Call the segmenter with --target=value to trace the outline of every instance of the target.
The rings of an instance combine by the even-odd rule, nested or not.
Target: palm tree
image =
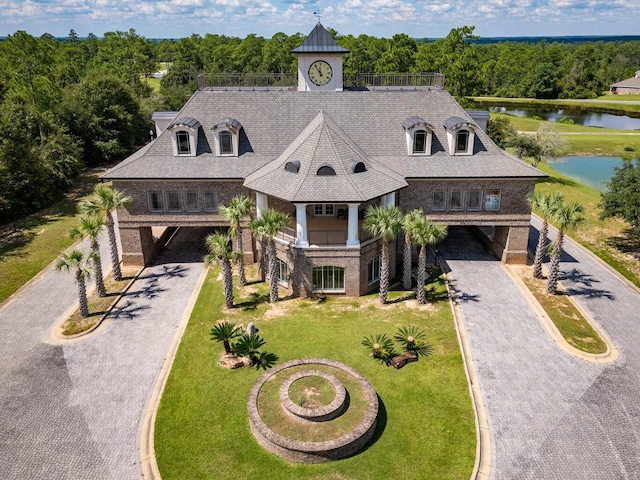
[[[104,282],[101,264],[101,259],[99,247],[98,237],[105,223],[103,218],[84,214],[79,219],[79,225],[70,230],[69,234],[72,239],[80,239],[86,237],[90,238],[92,257],[92,262],[95,275],[96,290],[99,297],[106,297],[107,294]]]
[[[412,251],[411,228],[415,221],[422,216],[422,211],[418,209],[414,209],[404,215],[403,220],[404,239],[403,266],[403,288],[407,290],[411,289]]]
[[[111,258],[113,273],[113,278],[117,281],[122,280],[122,276],[119,259],[113,216],[112,211],[118,208],[123,208],[131,204],[132,198],[110,186],[104,185],[97,185],[94,190],[93,195],[90,199],[80,203],[80,211],[85,214],[95,215],[100,217],[104,217],[107,228],[111,252]]]
[[[246,285],[247,281],[245,272],[243,251],[242,232],[241,222],[247,217],[251,215],[255,206],[253,201],[248,197],[240,195],[231,199],[229,206],[219,205],[219,211],[230,224],[230,228],[229,232],[230,236],[235,237],[236,245],[236,250],[241,253],[237,257],[238,276],[240,285]]]
[[[59,258],[55,266],[56,270],[75,271],[75,279],[78,287],[79,305],[80,314],[83,318],[88,316],[89,312],[86,288],[86,280],[91,277],[92,272],[87,263],[92,260],[92,253],[86,255],[81,249],[74,249],[63,252]]]
[[[232,308],[234,303],[232,270],[231,265],[231,260],[234,255],[231,248],[229,236],[218,233],[213,233],[206,236],[205,243],[209,253],[204,257],[205,265],[220,264],[222,268],[222,274],[223,288],[225,300],[225,304],[227,308]]]
[[[389,255],[390,245],[397,237],[399,232],[402,227],[402,214],[399,208],[395,206],[390,206],[384,207],[373,205],[368,208],[365,217],[364,224],[366,229],[375,237],[379,237],[382,243],[381,254],[381,267],[379,287],[380,293],[380,301],[383,305],[387,302],[387,298],[389,285]]]
[[[224,348],[226,354],[234,353],[230,343],[232,339],[237,337],[242,334],[242,328],[238,326],[231,322],[225,321],[217,324],[212,328],[211,333],[212,339],[217,341],[223,343]]]
[[[396,353],[392,340],[385,334],[378,334],[365,337],[361,343],[365,347],[367,348],[373,358],[387,364],[389,360],[396,355]]]
[[[246,333],[241,335],[238,341],[234,344],[233,349],[238,355],[249,358],[251,365],[255,365],[258,360],[259,349],[267,343],[258,333],[248,334]]]
[[[432,354],[432,347],[428,344],[425,332],[414,325],[410,325],[408,326],[400,327],[394,337],[394,339],[402,345],[405,351],[410,352],[415,352],[416,355],[428,356]]]
[[[585,221],[583,214],[583,208],[581,204],[574,202],[567,204],[561,202],[556,207],[553,216],[558,229],[558,232],[552,246],[550,271],[547,281],[546,290],[548,294],[556,294],[559,274],[559,266],[565,231],[576,227]]]
[[[265,234],[265,226],[264,219],[262,217],[253,219],[249,222],[249,226],[254,236],[258,239],[260,246],[260,250],[258,262],[258,268],[262,281],[265,281],[267,269],[266,261],[267,255],[266,256],[267,248],[267,238]]]
[[[426,304],[426,296],[424,286],[426,279],[426,269],[427,247],[435,245],[444,239],[447,234],[447,229],[446,225],[431,222],[426,216],[420,214],[420,217],[416,218],[411,226],[411,236],[414,242],[420,245],[420,249],[418,263],[417,286],[417,301],[421,304]]]
[[[268,264],[270,295],[270,302],[274,302],[278,301],[278,288],[277,259],[275,242],[275,238],[286,226],[289,222],[290,218],[288,214],[271,209],[265,209],[261,215],[261,227],[262,235],[267,238],[268,248]]]
[[[534,191],[527,196],[527,201],[532,208],[536,208],[540,211],[543,221],[542,227],[540,231],[534,259],[533,270],[533,276],[538,279],[543,278],[542,271],[542,266],[548,234],[548,219],[553,216],[555,208],[564,200],[563,195],[558,192],[551,194],[547,194],[537,193]]]

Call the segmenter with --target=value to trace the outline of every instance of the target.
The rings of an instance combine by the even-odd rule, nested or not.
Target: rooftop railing
[[[223,90],[296,90],[298,83],[298,75],[287,73],[283,74],[261,73],[245,73],[241,74],[202,74],[198,76],[198,89]],[[390,73],[382,74],[362,73],[344,77],[344,88],[357,90],[362,89],[387,89],[391,90],[429,88],[444,88],[445,75],[437,73]]]

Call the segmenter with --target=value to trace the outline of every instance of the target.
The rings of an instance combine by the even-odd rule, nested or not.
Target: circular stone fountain
[[[375,431],[378,411],[378,397],[372,386],[359,372],[342,363],[324,359],[311,358],[292,360],[275,367],[258,378],[249,393],[248,406],[251,430],[260,445],[269,451],[289,461],[301,463],[319,463],[348,457],[360,450],[370,439]],[[290,395],[292,386],[296,381],[314,377],[323,379],[328,387],[334,390],[333,400],[325,405],[307,407],[294,402]],[[348,431],[342,431],[338,427],[336,437],[315,441],[305,439],[307,429],[327,427],[328,431],[333,431],[331,422],[339,422],[342,415],[353,417],[353,425],[348,427]],[[278,385],[279,401],[271,401],[269,394],[264,391],[275,381]],[[265,409],[281,409],[285,415],[286,421],[278,420],[278,416],[269,415]],[[356,392],[350,392],[338,376],[346,380]],[[291,422],[291,428],[282,430],[282,423]],[[271,417],[267,422],[260,414],[260,404],[265,417]]]

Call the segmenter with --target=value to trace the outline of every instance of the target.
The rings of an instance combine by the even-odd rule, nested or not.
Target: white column
[[[261,216],[262,211],[268,209],[268,199],[267,195],[264,194],[259,192],[256,192],[256,214],[257,218],[260,218]]]
[[[359,204],[355,203],[348,203],[348,236],[346,244],[347,247],[359,247],[360,245],[358,233],[358,210]]]
[[[295,204],[296,208],[296,242],[295,240],[296,247],[302,247],[300,248],[308,247],[309,243],[307,239],[307,225],[306,210],[307,204]]]
[[[387,198],[385,204],[386,206],[391,207],[395,206],[395,192],[392,192],[386,195]]]

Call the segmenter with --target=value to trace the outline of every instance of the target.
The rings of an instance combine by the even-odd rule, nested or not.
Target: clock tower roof
[[[316,26],[299,47],[291,50],[291,52],[295,54],[304,53],[336,53],[343,54],[348,53],[350,51],[338,45],[336,41],[319,21]]]

